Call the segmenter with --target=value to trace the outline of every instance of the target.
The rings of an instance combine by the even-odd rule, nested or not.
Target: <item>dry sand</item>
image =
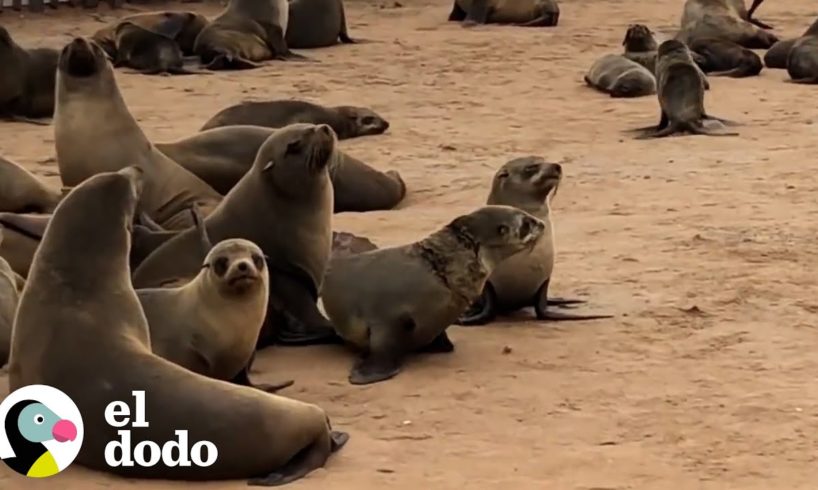
[[[159,142],[192,134],[215,110],[247,98],[303,97],[329,104],[367,104],[392,122],[389,134],[341,142],[342,149],[382,169],[399,169],[411,192],[398,211],[338,215],[335,228],[367,235],[383,246],[411,241],[484,202],[494,169],[511,157],[535,153],[563,163],[567,176],[554,204],[559,252],[553,294],[592,298],[588,310],[617,313],[616,319],[568,324],[510,320],[485,328],[450,328],[457,352],[416,359],[393,381],[361,388],[345,382],[353,356],[334,347],[268,349],[260,355],[256,377],[269,380],[293,377],[297,383],[284,394],[324,406],[337,427],[351,432],[351,442],[322,469],[290,487],[294,489],[590,489],[815,489],[818,412],[816,337],[816,254],[818,139],[816,87],[787,83],[785,71],[766,70],[758,77],[740,80],[713,77],[705,102],[710,113],[741,122],[741,138],[682,137],[636,142],[621,131],[658,121],[657,99],[615,100],[585,87],[581,77],[597,56],[618,51],[627,25],[637,21],[665,31],[677,25],[683,3],[678,0],[634,1],[564,0],[559,28],[530,29],[493,26],[467,30],[447,22],[449,1],[382,0],[383,5],[347,2],[350,33],[379,42],[306,51],[321,64],[274,63],[255,71],[171,78],[118,74],[125,100],[150,137]],[[59,14],[22,19],[7,10],[0,19],[23,44],[60,46],[76,34],[89,34],[101,25],[86,12],[61,9]],[[0,152],[56,182],[54,156],[52,128],[3,123],[0,133]],[[186,484],[122,481],[75,467],[47,482],[24,481],[0,467],[0,489],[186,488]],[[773,24],[781,37],[799,35],[817,14],[813,1],[766,2],[757,16]],[[244,481],[195,485],[199,488],[246,488]],[[216,6],[198,6],[206,14],[216,13]]]

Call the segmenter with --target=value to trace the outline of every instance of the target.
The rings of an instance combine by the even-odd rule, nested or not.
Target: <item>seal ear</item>
[[[269,170],[273,167],[275,162],[272,159],[266,163],[262,170],[264,172]]]

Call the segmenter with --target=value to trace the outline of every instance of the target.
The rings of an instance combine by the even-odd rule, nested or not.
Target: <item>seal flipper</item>
[[[463,27],[470,27],[479,24],[487,24],[491,9],[488,0],[474,0],[470,8],[466,13],[466,17],[463,22]]]
[[[444,331],[439,335],[429,344],[417,350],[420,353],[450,353],[454,351],[455,347],[449,338],[446,331]]]
[[[453,0],[453,7],[451,13],[449,14],[448,21],[462,21],[466,19],[467,14],[458,4],[456,0]]]
[[[369,352],[356,362],[349,375],[349,383],[357,385],[370,384],[391,379],[400,372],[406,352],[406,346],[411,344],[414,330],[416,326],[414,320],[408,315],[404,313],[391,324],[379,324],[374,327],[370,326]]]
[[[329,455],[333,450],[333,444],[340,444],[335,450],[340,449],[346,442],[341,434],[345,434],[348,440],[348,434],[333,431],[329,435],[329,447],[326,446],[327,441],[322,438],[315,440],[296,454],[291,460],[275,471],[264,477],[249,479],[248,486],[281,486],[300,479],[315,470],[324,466]]]
[[[204,67],[209,70],[243,70],[257,68],[262,65],[240,57],[231,55],[231,54],[222,53],[213,57],[211,61]]]
[[[565,313],[549,311],[548,307],[549,303],[547,294],[550,281],[550,277],[542,285],[535,298],[534,307],[537,319],[541,320],[560,321],[568,321],[587,320],[613,318],[613,315],[576,315]]]
[[[343,2],[339,2],[341,3],[341,24],[340,29],[339,38],[342,43],[348,43],[350,44],[357,42],[351,38],[348,34],[345,12],[344,5],[343,7]]]
[[[477,326],[484,325],[493,321],[497,314],[496,299],[496,293],[492,284],[487,281],[484,286],[483,290],[479,299],[472,304],[457,320],[456,324],[463,326]]]
[[[14,122],[24,123],[43,126],[47,126],[51,125],[51,121],[47,120],[40,120],[24,116],[16,115],[8,115],[3,118],[9,121]]]
[[[249,376],[250,365],[252,362],[252,358],[250,362],[230,381],[234,384],[251,387],[270,393],[275,393],[294,384],[294,380],[289,380],[281,382],[277,384],[255,384],[250,381]]]
[[[313,62],[317,61],[302,55],[292,52],[289,48],[286,42],[285,35],[281,27],[271,22],[258,22],[265,31],[267,36],[267,46],[272,51],[273,59],[284,60],[297,60]]]
[[[754,11],[762,4],[764,0],[754,0],[751,6],[747,12],[747,21],[763,29],[772,30],[773,26],[753,18]]]

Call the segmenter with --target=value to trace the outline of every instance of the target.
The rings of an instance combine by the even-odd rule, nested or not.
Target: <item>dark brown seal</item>
[[[690,50],[696,53],[701,57],[697,64],[705,73],[711,76],[726,76],[736,78],[755,76],[761,72],[763,65],[761,58],[752,51],[733,42],[717,39],[709,39],[704,38],[695,40],[689,45]]]
[[[140,26],[132,22],[123,22],[118,25],[115,32],[116,46],[116,55],[114,59],[114,66],[124,66],[132,68],[145,75],[166,74],[180,75],[197,74],[209,74],[209,72],[193,71],[185,68],[183,52],[175,40],[184,27],[184,21],[177,17],[172,21],[168,21],[155,31]]]
[[[470,26],[480,24],[507,24],[530,27],[549,27],[558,25],[560,10],[556,0],[455,0],[448,21],[462,21],[464,26]]]
[[[764,60],[765,65],[769,68],[780,69],[786,69],[789,53],[792,47],[799,38],[778,41],[765,53]],[[818,19],[816,19],[801,36],[802,37],[814,35],[818,35]]]
[[[300,123],[317,124],[327,124],[331,126],[339,139],[347,139],[362,136],[383,134],[389,127],[389,123],[379,115],[370,109],[362,107],[350,106],[328,107],[302,100],[276,100],[274,101],[246,101],[226,108],[220,111],[204,124],[200,131],[229,125],[252,125],[273,128],[281,128],[290,124]]]
[[[698,39],[717,39],[730,41],[750,49],[767,49],[779,40],[775,35],[757,26],[764,24],[752,18],[749,12],[754,12],[762,0],[757,0],[748,12],[744,5],[744,0],[686,0],[681,21],[681,31],[677,34],[676,39],[689,44]]]
[[[184,55],[188,56],[193,55],[193,48],[195,39],[208,22],[207,18],[200,14],[188,11],[164,11],[135,14],[123,17],[113,22],[94,33],[91,38],[104,49],[112,59],[116,58],[117,51],[116,44],[116,29],[123,23],[132,23],[154,32],[167,32],[166,27],[182,22],[183,26],[173,37]]]
[[[289,5],[289,19],[286,32],[286,42],[289,47],[299,49],[316,48],[330,46],[340,43],[356,43],[348,34],[343,0],[290,0]]]
[[[59,51],[47,48],[25,49],[16,44],[7,30],[0,25],[0,97],[0,118],[16,121],[44,125],[49,123],[38,119],[52,117],[55,105],[55,82]]]
[[[655,69],[658,45],[655,39],[653,32],[646,26],[642,24],[633,24],[628,27],[623,43],[624,51],[623,56],[642,65],[655,77]],[[698,68],[705,60],[695,52],[690,52]],[[706,91],[710,89],[710,85],[704,72],[701,71]]]
[[[818,35],[810,35],[799,38],[793,45],[788,55],[787,62],[787,71],[793,82],[807,84],[818,84]]]
[[[76,461],[83,466],[132,478],[187,480],[215,480],[247,478],[259,485],[279,485],[298,479],[324,465],[331,453],[337,450],[349,439],[346,434],[332,431],[327,414],[320,407],[202,376],[152,354],[147,321],[129,277],[128,260],[130,241],[129,229],[142,191],[138,168],[128,167],[117,172],[97,174],[74,188],[58,206],[33,263],[31,273],[19,302],[11,349],[9,385],[12,390],[31,384],[44,384],[61,390],[75,403],[81,413],[85,427],[84,441]],[[106,422],[107,408],[111,402],[133,400],[133,391],[144,391],[149,424],[130,430],[131,443],[177,441],[178,430],[186,430],[190,441],[210,441],[218,453],[208,467],[158,464],[147,466],[108,466],[105,456],[107,443],[120,439],[118,428]]]
[[[654,75],[643,66],[621,55],[607,54],[593,64],[583,79],[588,85],[613,97],[637,97],[656,94],[656,83]]]

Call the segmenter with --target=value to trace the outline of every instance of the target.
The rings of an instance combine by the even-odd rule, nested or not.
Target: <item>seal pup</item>
[[[332,258],[357,254],[378,249],[377,245],[367,238],[359,236],[346,232],[333,232]]]
[[[329,175],[335,162],[336,138],[331,128],[326,125],[295,124],[274,132],[260,148],[252,167],[212,213],[205,218],[204,227],[214,242],[230,238],[243,238],[257,244],[267,256],[270,273],[270,293],[269,310],[260,346],[266,345],[272,335],[280,343],[299,344],[338,341],[332,326],[318,310],[316,303],[331,250],[332,238],[331,229],[333,190]],[[194,276],[201,267],[200,242],[195,229],[188,229],[169,240],[152,253],[134,272],[133,282],[136,288],[160,287],[167,281]]]
[[[55,86],[56,72],[59,54],[57,50],[46,48],[25,49],[18,45],[4,27],[0,26],[0,83],[0,118],[13,121],[44,125],[49,123],[38,119],[53,117],[55,103]]]
[[[24,280],[17,274],[12,269],[6,260],[0,257],[0,369],[7,363],[10,350],[11,338],[13,322],[19,300],[19,296],[24,284]],[[0,225],[0,244],[1,246],[4,238],[2,225]]]
[[[556,0],[455,0],[448,21],[462,21],[464,27],[480,24],[508,24],[529,27],[550,27],[558,24],[560,10]]]
[[[184,59],[182,50],[174,39],[184,26],[183,20],[177,17],[173,23],[169,22],[162,25],[162,29],[155,32],[131,22],[123,22],[118,25],[115,32],[116,40],[116,55],[114,63],[115,67],[126,66],[132,68],[145,75],[166,74],[180,75],[201,74],[211,74],[209,72],[189,70],[184,67]]]
[[[349,435],[331,430],[328,416],[320,407],[206,377],[176,365],[151,352],[149,326],[130,279],[128,264],[131,226],[143,184],[138,167],[128,167],[117,172],[96,174],[77,186],[59,203],[36,255],[28,282],[20,298],[12,340],[8,386],[13,390],[29,384],[46,384],[65,392],[83,415],[86,429],[82,446],[76,461],[83,466],[129,478],[185,480],[214,480],[248,478],[255,484],[278,485],[297,479],[324,465],[331,453],[343,446]],[[147,393],[144,401],[150,424],[130,429],[132,442],[176,440],[176,430],[187,430],[191,441],[210,441],[218,450],[218,456],[209,467],[158,464],[150,466],[108,466],[104,457],[109,441],[118,440],[117,428],[104,422],[106,409],[113,401],[130,400],[137,389]]]
[[[706,114],[704,107],[704,87],[701,73],[695,64],[688,48],[684,43],[677,40],[667,40],[659,46],[656,66],[657,92],[661,110],[661,118],[658,126],[633,130],[644,133],[638,139],[664,137],[676,133],[687,131],[693,134],[701,134],[713,136],[734,136],[738,133],[724,131],[723,128],[713,129],[705,126],[704,120],[718,124],[730,122]]]
[[[812,84],[818,84],[818,35],[810,35],[799,38],[793,45],[789,52],[787,60],[787,71],[789,75],[794,83]]]
[[[288,0],[230,0],[225,10],[201,31],[194,44],[194,51],[209,70],[248,69],[258,67],[258,62],[275,59],[282,60],[298,59],[307,60],[304,56],[291,52],[285,39],[289,16]]]
[[[640,64],[621,55],[607,54],[593,64],[584,78],[585,82],[590,86],[613,97],[635,97],[656,94],[656,80],[652,73]]]
[[[522,210],[539,219],[544,225],[543,235],[533,248],[510,257],[497,265],[486,282],[480,297],[458,320],[458,324],[467,326],[487,324],[498,315],[533,306],[537,319],[557,321],[564,320],[583,320],[613,318],[609,315],[576,315],[549,310],[548,306],[568,306],[585,302],[577,299],[548,298],[548,290],[555,263],[555,245],[550,203],[562,179],[562,169],[559,164],[546,162],[542,157],[528,156],[510,160],[496,172],[487,201],[488,205],[507,205]]]
[[[51,213],[62,197],[62,193],[46,185],[29,171],[13,161],[0,157],[0,212],[27,213]]]
[[[521,210],[506,206],[486,206],[455,219],[438,231],[415,243],[338,257],[330,262],[322,292],[322,305],[343,339],[364,354],[350,372],[349,381],[353,384],[368,384],[389,379],[398,374],[406,356],[413,352],[452,352],[454,347],[445,331],[480,294],[492,270],[503,260],[534,247],[544,232],[544,223]]]
[[[289,0],[289,19],[286,32],[286,41],[289,48],[304,49],[326,47],[340,43],[357,43],[348,34],[343,0]]]
[[[697,39],[719,39],[733,42],[749,49],[767,49],[779,40],[775,35],[758,27],[759,22],[751,18],[744,5],[744,0],[687,0],[684,6],[681,22],[681,29],[675,39],[690,44]],[[759,5],[754,5],[752,11]]]
[[[379,115],[370,109],[361,107],[347,106],[326,107],[303,100],[276,100],[274,101],[245,101],[221,110],[203,125],[200,131],[231,125],[252,125],[273,128],[281,128],[290,124],[300,123],[317,124],[327,124],[331,126],[340,140],[363,136],[383,134],[389,127],[389,123]]]
[[[642,65],[655,77],[655,71],[657,52],[658,46],[653,32],[646,26],[642,24],[633,24],[628,27],[623,43],[624,49],[623,56]],[[705,60],[695,52],[690,52],[697,67]],[[700,69],[701,74],[706,90],[710,90],[710,85],[704,72]]]
[[[172,143],[157,143],[157,149],[196,175],[222,194],[227,194],[252,166],[259,147],[277,130],[259,126],[238,125],[213,128]],[[392,209],[403,200],[407,192],[406,185],[398,172],[393,170],[382,172],[341,151],[337,151],[337,164],[331,174],[334,191],[334,213],[347,212],[361,212]]]
[[[787,60],[792,47],[799,38],[778,41],[764,54],[764,63],[768,68],[783,69],[787,69]],[[800,37],[818,35],[818,19],[816,19]]]
[[[145,171],[145,188],[139,208],[165,229],[183,229],[191,226],[189,210],[196,203],[206,215],[220,202],[222,196],[200,179],[161,153],[153,146],[129,111],[116,82],[112,65],[108,61],[103,50],[98,45],[83,38],[76,38],[64,48],[60,57],[57,88],[57,105],[55,113],[55,140],[58,165],[63,185],[74,186],[96,173],[116,170],[135,162]]]
[[[0,245],[0,257],[4,258],[15,272],[24,278],[28,276],[29,269],[51,215],[37,214],[21,214],[1,212],[0,217],[0,225],[4,230],[4,238]]]
[[[693,40],[688,48],[702,57],[696,64],[707,74],[713,76],[726,76],[736,78],[755,76],[759,74],[763,67],[761,58],[752,51],[733,42],[717,39],[704,39]]]
[[[193,56],[193,47],[195,39],[208,22],[207,18],[200,14],[189,11],[162,11],[136,14],[123,17],[99,30],[91,36],[91,39],[101,46],[112,59],[116,58],[117,53],[116,30],[122,23],[131,23],[148,30],[155,32],[166,31],[166,26],[178,25],[181,21],[182,27],[178,29],[172,37],[186,56]]]
[[[154,353],[192,371],[212,378],[235,382],[247,386],[252,386],[248,375],[257,340],[267,312],[269,277],[263,252],[252,242],[241,239],[224,240],[212,247],[205,232],[202,245],[207,255],[203,262],[202,269],[194,279],[185,285],[173,288],[140,289],[136,291],[150,327],[151,348]],[[260,389],[275,391],[293,383],[289,382],[282,385],[255,385]]]

